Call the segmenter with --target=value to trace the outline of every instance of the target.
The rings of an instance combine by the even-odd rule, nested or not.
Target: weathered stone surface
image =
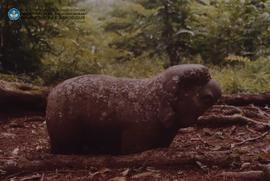
[[[87,75],[73,78],[65,81],[54,88],[49,95],[46,116],[48,131],[51,142],[52,151],[56,153],[80,153],[85,152],[122,154],[138,152],[149,149],[160,147],[166,147],[170,145],[179,128],[192,125],[203,112],[215,103],[221,95],[220,89],[217,83],[211,79],[207,68],[201,65],[179,65],[170,68],[159,74],[153,77],[145,79],[135,79],[119,78],[103,75]]]

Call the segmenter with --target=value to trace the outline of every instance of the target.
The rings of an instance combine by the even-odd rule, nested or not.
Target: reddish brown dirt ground
[[[60,181],[73,180],[77,181],[82,180],[109,180],[114,181],[137,180],[181,180],[185,181],[202,180],[200,181],[209,180],[237,180],[235,179],[222,177],[217,175],[225,171],[243,171],[256,170],[258,162],[266,162],[270,160],[270,134],[261,135],[268,132],[262,131],[257,131],[252,127],[245,125],[233,125],[224,127],[204,128],[200,127],[188,128],[180,130],[169,149],[169,154],[173,154],[193,152],[202,154],[206,152],[217,151],[228,151],[232,154],[238,155],[239,159],[233,161],[225,166],[217,165],[209,163],[195,162],[195,164],[186,163],[186,165],[169,164],[160,167],[140,165],[133,165],[132,162],[127,166],[120,167],[116,165],[106,166],[91,166],[87,168],[67,168],[64,166],[57,169],[44,169],[36,168],[34,172],[21,170],[14,173],[7,173],[5,169],[0,165],[0,180],[24,181],[33,180],[39,180],[43,181],[52,180]],[[19,163],[21,159],[34,160],[44,160],[48,156],[54,158],[55,156],[50,154],[49,144],[46,130],[46,126],[43,116],[22,116],[14,118],[7,116],[0,121],[0,164],[2,160],[8,161],[8,164],[15,165]],[[259,137],[261,138],[238,145],[233,145],[244,140]],[[96,156],[90,155],[86,155],[82,158],[96,158]],[[159,155],[164,161],[163,155]],[[152,150],[153,154],[157,150]],[[160,161],[157,158],[156,162]]]

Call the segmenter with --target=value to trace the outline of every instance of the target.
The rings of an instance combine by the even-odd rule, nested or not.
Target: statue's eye
[[[208,105],[213,103],[214,102],[213,97],[211,94],[205,94],[207,95],[203,95],[201,98],[201,101],[206,104]]]

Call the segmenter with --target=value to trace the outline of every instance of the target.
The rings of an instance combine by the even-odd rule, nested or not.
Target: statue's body
[[[110,76],[100,75],[87,75],[73,78],[65,81],[54,88],[49,95],[48,100],[46,116],[48,132],[50,137],[52,151],[55,153],[70,154],[75,153],[100,153],[123,154],[133,153],[160,147],[168,147],[175,136],[179,128],[186,127],[193,124],[202,113],[214,104],[221,95],[220,89],[216,82],[211,79],[207,68],[201,65],[180,65],[169,68],[156,76],[146,79],[136,79],[118,78]]]

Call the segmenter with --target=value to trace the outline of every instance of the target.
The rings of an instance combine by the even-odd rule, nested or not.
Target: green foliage
[[[140,59],[142,60],[130,61],[129,61],[121,63],[114,63],[106,64],[102,72],[102,73],[112,75],[119,77],[141,78],[144,78],[149,77],[161,72],[163,69],[163,60],[159,59]]]
[[[223,90],[228,93],[247,92],[265,92],[269,91],[270,83],[270,59],[261,58],[255,61],[249,62],[248,62],[243,65],[232,66],[218,67],[217,66],[211,67],[211,71],[213,75],[214,78],[219,81],[222,86]]]
[[[105,25],[105,30],[108,32],[113,32],[118,35],[114,41],[112,41],[111,46],[112,47],[126,53],[122,59],[129,59],[138,57],[144,55],[147,53],[149,57],[166,55],[169,60],[169,65],[174,65],[181,62],[181,58],[189,54],[192,48],[190,46],[190,39],[193,33],[186,24],[186,20],[188,16],[188,1],[182,0],[173,1],[167,0],[158,0],[154,1],[140,0],[133,3],[126,3],[125,9],[115,8],[110,14],[114,18],[110,18]]]
[[[251,61],[250,59],[246,57],[233,55],[229,55],[229,56],[225,58],[225,63],[231,65],[243,64],[250,63]]]
[[[51,38],[49,42],[51,46],[54,50],[54,53],[46,53],[42,59],[43,66],[42,75],[41,75],[47,85],[48,84],[55,83],[68,78],[84,74],[93,73],[100,73],[102,68],[100,57],[104,50],[101,49],[103,44],[97,37],[101,36],[98,29],[94,29],[91,27],[96,26],[95,20],[88,16],[86,23],[74,22],[60,27],[61,31],[57,37]]]
[[[195,31],[196,36],[194,37],[193,45],[197,53],[201,54],[202,58],[208,63],[221,64],[228,55],[231,54],[243,56],[247,56],[252,59],[254,59],[259,56],[265,56],[269,55],[269,49],[267,45],[269,41],[270,13],[270,1],[261,1],[247,0],[243,1],[235,0],[207,1],[207,0],[203,4],[196,1],[195,0],[191,6],[191,13],[194,15],[189,18],[189,24]]]
[[[26,19],[18,24],[8,22],[5,18],[0,20],[0,37],[6,37],[0,41],[1,53],[0,51],[1,72],[11,75],[1,74],[0,79],[21,81],[47,85],[54,84],[68,78],[84,74],[106,74],[138,78],[151,76],[163,70],[164,65],[169,66],[181,63],[201,63],[207,65],[216,79],[222,84],[225,92],[246,92],[269,91],[269,73],[270,67],[269,63],[270,21],[270,0],[222,0],[218,1],[208,0],[175,0],[116,0],[112,1],[104,0],[92,0],[80,3],[80,6],[89,10],[85,22],[66,21],[62,22],[48,20],[44,21]],[[39,7],[52,8],[56,11],[64,5],[72,4],[76,1],[55,1],[51,0],[41,1],[34,0],[30,1],[25,0],[17,2],[24,3],[20,8]],[[17,26],[21,26],[18,31],[12,31]]]
[[[114,38],[110,44],[111,47],[120,53],[116,58],[122,61],[137,58],[143,55],[149,58],[166,55],[169,61],[168,65],[174,65],[183,62],[184,58],[189,58],[199,54],[205,63],[218,64],[223,64],[226,57],[230,55],[243,56],[253,59],[262,56],[268,56],[270,51],[268,47],[270,31],[269,32],[270,22],[270,1],[264,0],[265,1],[244,0],[246,1],[230,0],[212,1],[208,0],[200,1],[191,1],[179,0],[175,1],[165,0],[135,0],[131,2],[127,1],[112,10],[104,24],[105,32],[113,33]]]
[[[46,11],[57,13],[60,5],[66,5],[72,3],[72,1],[67,2],[46,0],[47,1],[31,0],[33,1],[23,0],[19,1],[11,0],[6,0],[2,2],[1,6],[0,33],[1,40],[0,51],[1,72],[25,73],[29,74],[36,73],[39,71],[42,65],[40,59],[45,52],[52,51],[50,46],[48,42],[50,38],[55,37],[59,32],[59,28],[55,25],[59,24],[59,21],[51,20],[45,20],[33,18],[25,18],[26,14],[32,15],[33,10],[37,8],[43,9]],[[22,18],[19,20],[14,22],[9,20],[7,16],[7,11],[12,7],[17,7],[22,13]]]

